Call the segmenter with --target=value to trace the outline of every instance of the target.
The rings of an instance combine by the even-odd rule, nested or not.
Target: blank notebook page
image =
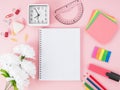
[[[44,28],[46,29],[41,29],[40,32],[39,50],[39,79],[42,80],[80,80],[80,29],[78,28]]]

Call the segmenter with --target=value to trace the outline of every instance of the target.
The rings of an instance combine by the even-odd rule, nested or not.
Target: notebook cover
[[[39,79],[42,80],[60,80],[64,81],[69,80],[75,80],[80,81],[80,48],[80,29],[78,28],[43,28],[45,29],[40,29],[40,36],[39,55]]]

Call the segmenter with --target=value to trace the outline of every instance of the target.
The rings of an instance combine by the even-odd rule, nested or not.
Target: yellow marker
[[[99,59],[100,54],[102,49],[100,47],[97,52],[96,59]]]
[[[100,55],[99,56],[99,60],[103,61],[102,60],[102,58],[105,51],[105,49],[101,49]]]

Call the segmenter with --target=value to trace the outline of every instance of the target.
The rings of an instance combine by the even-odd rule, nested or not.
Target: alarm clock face
[[[32,5],[29,5],[29,25],[38,26],[45,26],[49,25],[49,6],[45,4],[36,4]]]

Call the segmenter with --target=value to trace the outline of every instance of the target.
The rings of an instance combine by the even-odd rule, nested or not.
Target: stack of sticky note
[[[111,51],[101,48],[97,47],[95,47],[92,54],[92,57],[101,61],[105,62],[109,62],[110,57],[111,55]]]
[[[95,39],[99,42],[103,44],[104,44],[110,41],[113,37],[117,31],[118,29],[117,20],[112,16],[102,12],[99,10],[94,10],[90,18],[86,27],[86,31]]]

